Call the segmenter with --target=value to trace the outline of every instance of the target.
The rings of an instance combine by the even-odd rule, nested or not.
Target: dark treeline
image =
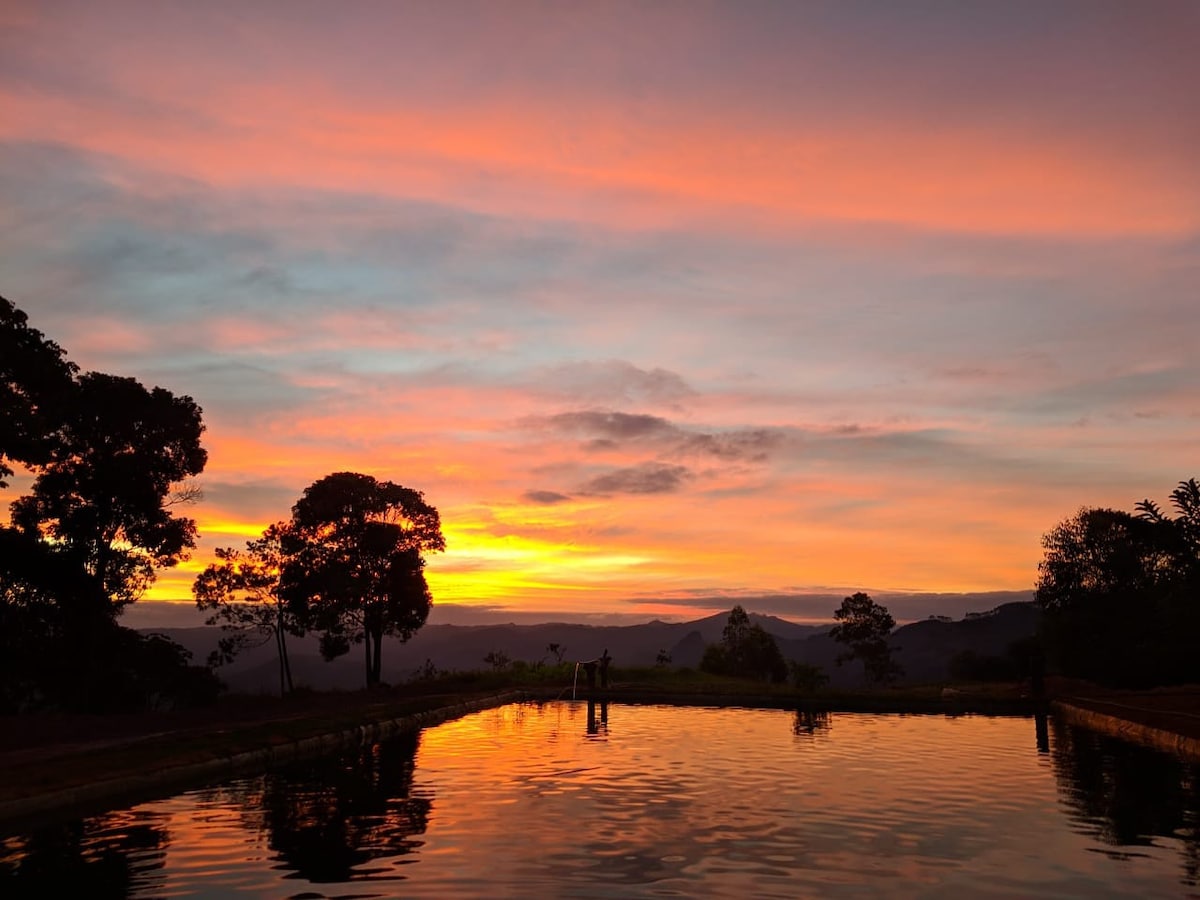
[[[740,604],[731,609],[720,641],[706,646],[699,665],[701,670],[712,674],[775,683],[790,681],[800,692],[811,693],[828,684],[829,678],[821,667],[797,660],[786,660],[775,638],[759,624],[753,623]],[[834,614],[837,624],[830,631],[830,637],[847,648],[836,659],[837,666],[853,661],[861,662],[864,679],[869,686],[887,685],[903,674],[903,668],[892,659],[895,648],[888,642],[896,623],[887,609],[861,591],[845,598]]]
[[[1172,512],[1166,512],[1149,499],[1137,504],[1135,513],[1102,508],[1084,508],[1046,534],[1043,540],[1045,551],[1034,597],[1042,610],[1042,638],[1050,661],[1059,673],[1111,686],[1136,688],[1200,682],[1200,656],[1195,645],[1200,632],[1200,486],[1194,478],[1180,483],[1170,496]]]
[[[223,547],[193,586],[196,600],[227,633],[209,667],[193,666],[188,651],[162,635],[143,634],[119,625],[120,613],[153,583],[157,569],[178,564],[196,546],[197,522],[176,512],[201,496],[191,480],[206,467],[201,409],[192,399],[158,387],[147,389],[135,379],[95,372],[81,373],[59,345],[31,326],[25,313],[0,296],[0,487],[7,487],[19,468],[30,480],[28,492],[11,503],[10,523],[0,527],[0,714],[43,709],[110,711],[204,703],[214,699],[222,686],[211,669],[257,639],[277,642],[281,690],[290,689],[285,635],[317,632],[325,657],[332,658],[363,645],[366,684],[379,683],[383,637],[408,638],[425,623],[432,602],[424,575],[424,552],[445,549],[438,513],[416,490],[356,473],[338,472],[313,482],[296,502],[289,519],[272,525],[243,551]]]

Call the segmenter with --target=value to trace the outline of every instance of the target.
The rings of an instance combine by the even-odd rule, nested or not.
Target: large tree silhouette
[[[162,388],[147,389],[134,379],[98,373],[79,375],[60,347],[29,326],[25,314],[0,297],[0,480],[12,474],[16,462],[35,477],[28,494],[11,503],[11,523],[0,532],[0,654],[4,659],[0,701],[6,709],[21,709],[37,702],[97,708],[137,701],[138,692],[161,693],[153,682],[174,682],[176,665],[188,669],[182,649],[119,627],[118,614],[153,581],[156,567],[175,565],[195,543],[195,522],[172,514],[173,504],[192,495],[180,486],[205,467],[200,408],[188,396],[178,397]]]
[[[281,578],[281,592],[304,625],[322,634],[322,653],[329,659],[348,651],[351,643],[363,643],[367,685],[380,683],[382,642],[385,634],[407,640],[425,623],[432,602],[425,579],[423,552],[445,550],[437,509],[426,502],[419,491],[362,474],[339,471],[311,484],[294,506],[290,533],[284,543],[286,559]]]
[[[707,647],[700,664],[701,670],[717,674],[781,682],[787,679],[788,668],[774,637],[758,624],[752,624],[748,615],[739,604],[731,609],[722,633],[722,641]]]
[[[77,600],[84,605],[86,614],[113,616],[137,598],[154,578],[154,568],[177,564],[195,544],[195,520],[171,514],[172,489],[203,470],[208,455],[199,442],[203,429],[200,409],[190,397],[179,397],[160,387],[148,390],[134,379],[92,372],[78,378],[64,409],[62,434],[45,463],[33,467],[37,474],[31,493],[12,503],[12,522],[23,531],[39,534],[60,546],[87,574],[88,588]]]
[[[1194,479],[1182,482],[1170,497],[1178,515],[1172,518],[1147,499],[1138,504],[1139,515],[1105,508],[1084,508],[1043,536],[1044,554],[1034,597],[1044,613],[1042,631],[1051,659],[1061,673],[1113,685],[1140,686],[1200,681],[1200,655],[1195,653],[1194,638],[1200,626],[1200,490]]]
[[[901,667],[892,659],[888,638],[896,623],[887,608],[875,602],[867,593],[859,592],[845,598],[834,615],[838,623],[830,630],[830,637],[849,648],[836,659],[839,665],[848,660],[857,659],[861,661],[868,681],[876,684],[890,681],[902,673]]]

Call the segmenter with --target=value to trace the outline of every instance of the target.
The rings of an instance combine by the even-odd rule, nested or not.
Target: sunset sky
[[[442,514],[448,551],[429,559],[428,577],[439,608],[501,616],[682,618],[742,604],[793,619],[829,619],[840,595],[859,589],[887,598],[898,618],[989,608],[1001,592],[1031,592],[1045,531],[1083,505],[1128,508],[1200,472],[1200,4],[1192,2],[486,2],[70,3],[0,2],[0,290],[84,369],[126,375],[191,396],[203,407],[209,461],[194,508],[203,540],[190,562],[162,573],[148,600],[190,599],[190,582],[219,546],[237,546],[286,516],[305,486],[333,471],[360,471],[422,490]]]

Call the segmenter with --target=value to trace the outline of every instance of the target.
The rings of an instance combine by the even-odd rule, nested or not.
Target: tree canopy
[[[148,390],[134,379],[90,372],[78,378],[62,410],[62,432],[46,461],[33,467],[37,474],[30,494],[12,503],[13,525],[52,540],[86,571],[90,586],[85,602],[112,615],[139,596],[154,578],[154,568],[177,564],[195,544],[195,520],[171,514],[171,488],[202,471],[208,457],[199,440],[204,429],[199,408],[190,397],[179,397],[160,387]]]
[[[188,670],[184,649],[163,640],[153,641],[117,624],[117,615],[153,581],[156,567],[175,565],[195,543],[195,521],[173,515],[171,506],[192,494],[177,487],[203,470],[207,454],[199,442],[203,429],[200,408],[188,397],[178,397],[159,386],[149,390],[134,379],[94,372],[81,375],[59,346],[28,325],[27,315],[0,297],[0,486],[18,463],[35,477],[28,494],[11,503],[11,524],[0,529],[0,655],[20,668],[6,669],[1,701],[7,710],[37,704],[96,708],[145,699],[176,678],[168,672],[174,664]],[[193,683],[206,692],[215,682]]]
[[[192,590],[199,609],[209,612],[208,625],[220,625],[225,634],[210,660],[210,664],[230,663],[241,650],[270,641],[275,642],[281,695],[294,690],[286,641],[287,634],[302,635],[304,630],[284,601],[280,588],[280,577],[285,560],[283,544],[289,532],[288,522],[278,522],[268,527],[259,538],[247,542],[244,552],[231,548],[217,548],[215,554],[219,561],[208,566],[195,579]]]
[[[322,633],[322,650],[328,658],[348,651],[350,643],[363,643],[367,685],[380,683],[383,636],[397,636],[406,641],[425,623],[432,601],[424,576],[424,553],[445,550],[437,509],[425,502],[422,492],[360,473],[338,472],[312,483],[293,507],[290,532],[284,543],[286,560],[282,573],[280,591],[305,626]]]
[[[887,608],[877,603],[866,593],[859,592],[845,598],[834,614],[838,624],[831,629],[830,636],[848,648],[837,660],[839,665],[855,658],[862,662],[867,680],[873,683],[888,682],[902,674],[902,669],[892,658],[892,650],[887,640],[896,624]]]
[[[56,343],[45,338],[41,332],[29,326],[27,315],[5,298],[0,296],[0,488],[7,487],[7,478],[13,474],[12,461],[32,466],[46,461],[59,430],[64,396],[71,391],[77,367],[66,358],[64,350]]]
[[[1200,655],[1195,652],[1195,636],[1200,628],[1200,487],[1194,479],[1180,483],[1170,498],[1177,515],[1172,517],[1148,499],[1137,504],[1138,514],[1104,508],[1083,508],[1043,536],[1044,551],[1034,597],[1043,612],[1042,635],[1052,662],[1061,673],[1113,685],[1134,687],[1200,681]]]
[[[711,673],[778,682],[786,680],[788,673],[788,667],[773,636],[758,624],[752,624],[748,615],[741,605],[732,608],[723,630],[721,642],[707,647],[700,664],[700,669]]]

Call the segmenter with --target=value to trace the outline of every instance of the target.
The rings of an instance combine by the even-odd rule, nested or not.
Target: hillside
[[[553,660],[547,646],[553,642],[562,648],[565,660],[575,662],[594,659],[607,649],[616,666],[652,666],[663,650],[671,656],[673,666],[697,666],[706,644],[719,641],[728,615],[724,613],[684,623],[653,621],[633,626],[598,626],[568,623],[481,625],[427,625],[407,644],[386,640],[383,656],[383,679],[391,684],[406,681],[428,660],[440,671],[481,669],[488,653],[503,652],[512,660],[533,662]],[[1038,613],[1031,603],[1012,603],[957,621],[927,620],[900,627],[891,638],[908,683],[945,681],[949,659],[965,649],[984,655],[1001,655],[1011,642],[1034,632]],[[829,625],[811,626],[751,613],[751,620],[775,636],[784,657],[823,667],[835,687],[861,685],[861,669],[855,664],[835,665],[842,648],[828,637]],[[314,637],[289,641],[291,664],[295,683],[319,689],[357,689],[364,681],[361,647],[352,648],[351,654],[331,662],[321,660]],[[232,691],[244,693],[269,693],[277,690],[279,676],[272,643],[245,651],[233,663],[217,670]],[[203,664],[221,636],[219,629],[203,627],[159,630],[191,651],[195,662]]]

